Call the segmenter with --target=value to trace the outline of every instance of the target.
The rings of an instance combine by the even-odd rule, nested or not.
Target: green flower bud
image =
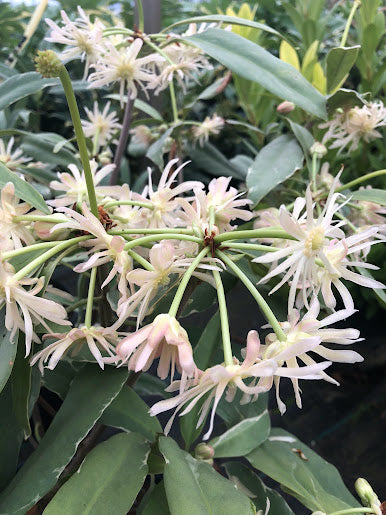
[[[373,509],[376,515],[382,515],[381,504],[376,494],[373,490],[370,484],[363,478],[358,478],[355,483],[355,488],[361,500],[364,505]]]
[[[320,159],[325,156],[327,152],[327,148],[323,144],[319,142],[315,142],[310,148],[310,151],[311,155],[314,154],[316,154],[317,158]]]
[[[62,67],[63,66],[55,52],[51,50],[45,50],[43,51],[38,51],[37,54],[38,54],[35,58],[35,68],[44,78],[48,78],[59,77]]]
[[[201,443],[196,446],[195,451],[195,458],[199,460],[202,460],[212,462],[212,458],[214,457],[214,453],[215,453],[214,449],[212,446],[205,443]]]

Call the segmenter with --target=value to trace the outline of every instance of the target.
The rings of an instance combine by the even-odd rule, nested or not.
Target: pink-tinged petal
[[[146,340],[152,328],[151,325],[149,325],[142,328],[131,334],[125,338],[118,344],[117,349],[117,353],[121,358],[126,360],[129,355],[142,343]]]
[[[343,278],[362,286],[377,289],[385,289],[386,287],[384,284],[374,279],[366,277],[346,269],[345,271],[341,274]]]
[[[258,358],[260,349],[260,339],[258,333],[254,330],[250,330],[247,336],[246,354],[244,362],[242,366],[244,367],[248,367],[254,364]]]
[[[302,247],[304,245],[301,243],[294,243],[294,244],[279,251],[272,252],[266,253],[266,254],[253,259],[252,261],[254,262],[261,263],[267,263],[279,260],[280,259],[286,257]]]
[[[313,351],[325,359],[333,362],[346,363],[352,363],[361,362],[365,359],[361,355],[354,351],[348,350],[334,350],[325,348],[325,347],[320,346]]]
[[[312,365],[301,367],[292,368],[286,367],[280,367],[276,370],[275,375],[282,377],[296,377],[307,380],[315,380],[322,379],[322,372],[332,364],[332,362],[328,361],[327,362],[317,363]]]
[[[204,440],[208,440],[213,430],[214,420],[215,413],[219,402],[229,382],[223,381],[219,383],[216,389],[215,394],[213,405],[212,407],[208,431],[204,434],[203,439]]]
[[[102,356],[93,338],[88,334],[86,334],[86,339],[89,349],[91,353],[95,358],[101,368],[104,369],[104,364]]]

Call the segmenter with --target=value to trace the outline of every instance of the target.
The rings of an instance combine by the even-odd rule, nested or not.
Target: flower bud
[[[355,488],[363,504],[368,507],[372,508],[376,515],[382,515],[381,504],[376,494],[373,490],[370,484],[363,478],[358,478],[355,483]]]
[[[195,457],[196,459],[206,461],[212,464],[213,462],[212,458],[214,457],[214,453],[215,453],[214,449],[212,446],[202,442],[195,447]]]
[[[320,159],[325,156],[327,152],[327,148],[321,143],[320,142],[316,142],[310,147],[310,151],[311,155],[316,154],[316,156],[319,160]]]
[[[295,104],[292,102],[288,101],[284,101],[278,105],[276,109],[278,113],[283,114],[287,114],[291,112],[295,109]]]
[[[55,230],[51,232],[52,228],[58,223],[40,221],[34,222],[34,230],[37,235],[41,240],[48,241],[52,241],[65,239],[68,235],[70,231],[69,229],[64,229],[60,228]],[[60,214],[55,215],[55,217],[62,218],[64,222],[68,221],[67,216]]]
[[[324,512],[320,511],[315,511],[314,513],[313,511],[311,515],[328,515]]]
[[[42,51],[37,51],[38,54],[35,58],[35,68],[44,78],[48,78],[59,77],[61,71],[63,66],[55,52],[51,50],[46,50]]]

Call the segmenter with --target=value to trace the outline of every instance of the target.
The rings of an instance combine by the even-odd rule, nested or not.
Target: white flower
[[[123,363],[128,362],[128,368],[136,372],[148,370],[155,359],[159,358],[157,373],[161,379],[165,379],[168,375],[171,368],[171,377],[173,378],[175,371],[175,367],[182,375],[182,382],[185,383],[187,377],[193,377],[197,375],[197,368],[194,362],[192,349],[186,332],[176,319],[176,318],[167,314],[159,314],[151,324],[145,326],[134,333],[130,334],[120,342],[117,348],[117,355],[122,359]]]
[[[56,23],[49,19],[45,20],[51,29],[51,34],[47,41],[66,45],[70,47],[61,53],[61,60],[71,60],[80,57],[82,61],[86,61],[85,66],[84,79],[87,75],[89,66],[96,61],[100,52],[99,44],[101,44],[103,35],[102,31],[104,26],[100,20],[96,20],[95,23],[91,23],[89,18],[80,6],[78,6],[79,17],[71,21],[63,9],[61,12],[63,27],[59,27]]]
[[[189,413],[201,398],[209,394],[201,407],[196,427],[198,428],[204,421],[213,402],[210,419],[209,429],[202,439],[207,440],[212,433],[215,413],[219,402],[224,394],[226,402],[232,402],[239,388],[244,394],[241,403],[246,403],[256,399],[258,394],[269,390],[273,376],[284,374],[289,377],[293,372],[297,377],[300,371],[287,368],[278,367],[276,359],[259,360],[260,342],[257,331],[250,331],[247,338],[245,358],[241,365],[235,357],[233,365],[225,366],[225,364],[217,365],[207,369],[197,380],[193,379],[182,385],[180,381],[174,381],[166,390],[170,392],[179,390],[181,392],[176,397],[158,402],[149,410],[152,416],[171,409],[176,408],[174,413],[164,429],[164,433],[168,434],[175,417],[180,410],[185,407],[180,416]],[[312,367],[302,367],[305,378],[319,378],[319,372],[326,364],[319,364]],[[246,379],[249,383],[245,383]]]
[[[243,193],[239,193],[237,189],[229,186],[232,177],[219,177],[210,182],[208,188],[209,190],[207,194],[200,189],[194,188],[195,197],[192,205],[187,202],[186,199],[179,199],[179,203],[183,207],[184,211],[183,217],[186,224],[198,227],[205,235],[208,231],[210,219],[210,212],[213,211],[215,227],[212,228],[215,233],[233,230],[237,226],[231,226],[230,222],[236,219],[241,219],[248,222],[253,216],[251,212],[245,209],[239,209],[252,203],[250,200],[245,198],[241,199],[239,198]]]
[[[24,164],[31,160],[31,158],[27,158],[23,156],[22,150],[19,149],[12,151],[12,149],[14,142],[14,137],[11,137],[7,145],[5,145],[4,140],[0,138],[0,163],[2,163],[6,166],[11,170],[16,170],[19,166]]]
[[[188,162],[184,163],[172,172],[172,168],[178,161],[178,159],[172,159],[166,166],[161,176],[157,189],[154,190],[151,175],[151,169],[148,167],[149,177],[149,184],[145,188],[143,192],[143,196],[147,196],[153,206],[153,210],[148,210],[147,213],[149,227],[154,228],[167,226],[172,227],[183,224],[179,216],[180,206],[180,201],[176,197],[194,188],[201,189],[204,187],[202,183],[197,181],[186,181],[172,188],[174,181],[182,169]]]
[[[111,103],[107,102],[102,112],[99,109],[98,102],[94,101],[93,112],[86,107],[84,108],[88,117],[89,121],[85,120],[81,120],[85,136],[91,138],[97,138],[98,148],[107,145],[110,141],[115,133],[122,127],[120,123],[118,123],[118,119],[115,111],[109,113]]]
[[[330,149],[339,148],[339,153],[349,145],[348,152],[351,152],[357,149],[361,138],[367,143],[382,136],[380,132],[375,129],[386,125],[386,109],[381,101],[371,103],[360,108],[357,106],[345,112],[337,112],[332,120],[318,126],[323,129],[328,129],[323,138],[322,143],[327,144],[329,141],[334,140],[329,146]]]
[[[300,313],[296,310],[291,311],[286,322],[280,324],[286,335],[286,341],[279,341],[275,333],[268,334],[266,338],[266,345],[262,347],[261,358],[266,359],[277,359],[279,363],[284,362],[293,369],[297,368],[301,371],[298,360],[308,367],[316,366],[315,360],[308,355],[310,351],[331,362],[354,363],[364,360],[357,352],[349,350],[336,350],[322,344],[329,343],[347,345],[360,341],[358,329],[329,329],[325,327],[343,319],[354,313],[355,310],[341,310],[319,321],[317,319],[320,309],[319,302],[314,298],[309,310],[300,321]],[[297,377],[291,377],[297,406],[302,408],[300,393]],[[284,413],[286,408],[279,396],[280,377],[274,377],[276,388],[276,397],[280,412]],[[337,385],[335,380],[321,370],[320,378]],[[287,351],[292,351],[292,355],[286,355]]]
[[[159,243],[154,245],[149,252],[149,260],[154,270],[135,269],[128,272],[127,277],[128,282],[133,285],[140,286],[140,288],[123,302],[118,304],[118,311],[119,319],[123,321],[138,307],[137,324],[137,328],[145,316],[150,302],[156,294],[160,286],[165,286],[169,284],[171,274],[183,274],[190,265],[194,258],[179,258],[176,249],[171,240],[164,240]],[[208,282],[214,286],[212,277],[195,269],[193,275],[204,281]],[[210,264],[205,264],[201,262],[196,268],[221,270],[215,266]]]
[[[62,325],[67,325],[71,323],[66,320],[67,315],[65,310],[62,306],[51,300],[46,299],[37,296],[44,286],[44,278],[27,278],[17,281],[14,278],[14,269],[10,264],[0,262],[0,310],[5,305],[6,312],[5,321],[5,326],[11,333],[11,339],[13,339],[18,328],[25,333],[25,338],[26,356],[30,353],[32,341],[39,342],[39,339],[34,332],[33,327],[33,322],[40,322],[49,332],[51,328],[45,323],[44,319]],[[32,286],[29,290],[25,290],[22,286]]]
[[[200,146],[203,146],[205,142],[209,141],[209,135],[218,135],[224,126],[224,119],[215,114],[211,117],[207,116],[201,124],[196,126],[192,126],[192,132],[194,137],[198,142]]]
[[[86,343],[90,351],[95,358],[101,368],[104,369],[105,362],[116,362],[115,352],[115,348],[119,341],[119,336],[127,333],[119,333],[110,328],[105,328],[97,326],[88,327],[84,327],[74,328],[66,333],[58,333],[45,335],[45,338],[56,338],[57,340],[36,354],[31,361],[31,365],[34,365],[38,360],[40,369],[43,374],[44,363],[49,360],[48,364],[46,368],[53,370],[61,358],[70,351],[75,356]],[[110,357],[102,356],[101,350],[106,352]]]
[[[318,284],[317,277],[318,267],[315,262],[318,258],[324,267],[329,265],[328,258],[325,251],[333,237],[343,239],[345,235],[339,227],[344,223],[333,221],[333,216],[343,205],[335,203],[339,195],[332,189],[327,199],[324,207],[318,218],[314,219],[311,189],[307,188],[306,199],[300,197],[296,199],[292,214],[289,213],[284,205],[280,206],[279,216],[280,226],[296,240],[283,249],[266,254],[253,260],[255,262],[264,263],[275,262],[280,259],[285,258],[283,262],[274,268],[260,280],[266,282],[271,278],[286,271],[284,278],[271,290],[271,294],[292,278],[288,302],[288,312],[293,308],[298,285],[302,285],[305,306],[308,305],[306,295],[308,287],[314,288]],[[306,207],[305,213],[301,215],[304,207]]]
[[[68,167],[72,174],[66,172],[58,174],[59,181],[52,181],[49,186],[54,190],[65,193],[58,196],[56,199],[48,201],[48,204],[57,207],[69,206],[75,203],[81,203],[88,198],[87,186],[84,171],[81,173],[76,165],[70,164]],[[98,165],[95,160],[91,160],[90,165],[97,201],[102,201],[106,196],[119,197],[121,190],[121,186],[99,186],[99,183],[107,176],[111,174],[115,167],[115,164],[108,164],[97,171]]]
[[[150,88],[155,88],[158,83],[158,78],[148,68],[151,63],[162,61],[164,58],[158,55],[153,54],[140,58],[138,56],[143,44],[142,40],[138,38],[127,48],[122,48],[118,49],[110,43],[106,43],[106,51],[93,66],[96,71],[89,75],[90,87],[101,87],[116,82],[120,82],[120,92],[121,106],[123,102],[124,91],[128,92],[131,99],[137,98],[137,85],[139,84],[143,91]]]
[[[3,251],[22,247],[22,243],[29,245],[34,243],[34,239],[29,228],[27,226],[26,222],[13,222],[14,217],[26,214],[32,207],[26,203],[20,203],[18,198],[15,195],[15,187],[13,183],[9,182],[1,189],[0,206],[0,250]]]

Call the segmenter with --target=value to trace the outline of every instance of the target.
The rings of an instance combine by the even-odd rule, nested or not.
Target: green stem
[[[44,249],[46,248],[55,247],[59,243],[56,241],[52,242],[46,242],[42,243],[34,244],[17,249],[14,250],[1,253],[1,260],[8,260],[18,256],[21,255],[38,250]]]
[[[190,279],[194,271],[203,258],[204,258],[209,251],[209,247],[204,247],[189,266],[184,274],[169,310],[169,315],[175,317],[177,314],[178,308],[181,302],[184,293]]]
[[[232,250],[234,249],[247,250],[253,250],[265,252],[274,252],[280,250],[280,248],[271,246],[263,245],[248,243],[238,243],[231,241],[225,245],[228,247]]]
[[[133,240],[127,243],[124,248],[126,250],[154,241],[166,240],[167,239],[188,241],[192,241],[199,244],[202,243],[202,239],[189,235],[179,234],[161,233],[163,234],[152,235],[146,236],[139,238]]]
[[[65,219],[56,217],[54,215],[50,216],[50,215],[45,216],[35,215],[22,215],[18,216],[14,216],[12,219],[13,222],[29,221],[34,222],[34,221],[38,222],[57,223],[61,223],[65,222]]]
[[[362,507],[360,508],[353,508],[341,510],[328,514],[331,515],[350,515],[354,513],[375,513],[373,509],[371,508],[366,507]]]
[[[70,77],[64,65],[62,68],[59,77],[61,81],[66,97],[72,121],[79,150],[81,160],[85,176],[86,183],[91,212],[99,220],[98,207],[96,197],[94,184],[91,170],[89,157],[85,138],[80,118],[80,117],[78,108]]]
[[[149,209],[154,209],[154,207],[152,203],[148,202],[132,201],[128,201],[118,200],[116,201],[110,201],[104,204],[103,203],[104,208],[109,209],[107,208],[123,205],[136,206],[143,207]]]
[[[315,151],[312,155],[312,159],[311,176],[312,191],[315,193],[317,189],[316,184],[316,178],[318,167],[318,159],[317,154]]]
[[[138,27],[139,31],[143,33],[144,31],[144,15],[142,1],[140,0],[136,0],[137,11],[138,15]]]
[[[67,241],[59,243],[57,243],[55,247],[49,250],[29,263],[15,274],[13,278],[15,281],[19,281],[35,269],[59,252],[88,239],[90,239],[89,235],[78,237]]]
[[[342,37],[340,45],[341,48],[345,47],[349,31],[353,18],[358,7],[360,6],[361,2],[360,0],[354,0],[354,2],[347,20],[345,28]]]
[[[94,300],[94,294],[98,267],[93,267],[91,271],[89,285],[87,301],[85,319],[85,324],[86,328],[90,328],[92,324],[92,315]]]
[[[219,309],[221,324],[223,349],[225,366],[233,366],[233,356],[231,344],[229,325],[225,294],[220,274],[219,272],[214,270],[213,275],[215,281],[217,293]]]
[[[173,79],[169,82],[169,86],[171,101],[174,123],[179,123],[178,111],[175,91]],[[153,43],[147,38],[145,37],[144,42],[168,61],[171,66],[175,64],[170,58],[163,50]]]
[[[335,189],[335,192],[340,192],[350,188],[377,176],[386,175],[386,169],[382,169],[374,172],[371,172],[349,182]],[[328,196],[327,192],[322,198]]]
[[[81,299],[67,308],[66,309],[67,313],[70,313],[83,306],[87,304],[87,299]],[[94,297],[94,301],[96,302],[98,302],[103,298],[101,297]]]
[[[233,231],[225,233],[219,235],[214,238],[215,243],[220,243],[229,240],[245,239],[254,238],[268,238],[291,239],[296,239],[280,228],[270,228],[268,229],[261,229],[238,231]]]
[[[141,265],[142,265],[143,268],[149,271],[154,271],[154,267],[144,258],[134,251],[132,250],[128,250],[128,254]]]
[[[193,235],[194,231],[191,229],[176,228],[174,229],[165,228],[157,229],[146,229],[141,228],[137,229],[117,230],[111,230],[107,231],[109,235],[119,235],[124,234],[133,235],[152,234],[156,235],[161,234],[180,234]]]
[[[209,235],[213,234],[212,233],[213,228],[215,224],[215,210],[214,206],[210,206],[209,209]]]
[[[286,336],[277,319],[269,306],[262,296],[258,291],[254,285],[250,280],[234,262],[225,254],[221,251],[217,250],[216,254],[236,275],[244,284],[250,292],[255,299],[264,315],[266,319],[270,324],[275,333],[280,341],[286,341]]]

